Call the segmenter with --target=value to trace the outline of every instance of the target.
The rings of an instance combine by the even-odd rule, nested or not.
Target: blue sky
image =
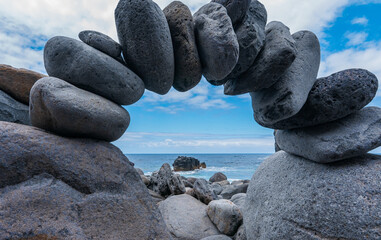
[[[126,107],[131,116],[131,124],[125,135],[114,143],[126,153],[273,153],[273,141],[272,130],[261,127],[253,120],[250,98],[248,94],[234,97],[223,96],[223,87],[210,86],[204,78],[197,87],[186,93],[180,93],[172,89],[167,95],[163,96],[147,91],[138,103]],[[381,1],[315,0],[261,0],[268,10],[269,21],[278,20],[289,26],[292,32],[306,29],[314,31],[320,39],[322,52],[322,59],[319,76],[325,76],[344,69],[358,67],[365,68],[375,73],[381,81]],[[79,31],[87,29],[102,31],[117,40],[113,13],[118,0],[69,0],[65,1],[53,0],[20,0],[14,1],[0,0],[0,63],[26,68],[44,73],[42,54],[45,42],[53,36],[62,35],[76,38]],[[203,0],[188,0],[184,2],[194,11],[207,2]],[[381,90],[370,105],[381,106]],[[163,8],[171,1],[160,0],[156,2]],[[381,152],[379,148],[375,152]]]

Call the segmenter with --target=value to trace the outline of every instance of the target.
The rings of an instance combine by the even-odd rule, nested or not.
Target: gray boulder
[[[194,15],[196,40],[197,42],[199,53],[203,68],[203,73],[206,79],[213,84],[223,84],[224,82],[219,82],[222,80],[232,71],[238,61],[239,53],[239,45],[232,24],[225,7],[220,4],[211,2],[200,8]]]
[[[223,188],[220,184],[216,183],[214,183],[210,185],[211,190],[213,191],[215,195],[220,195],[223,190]]]
[[[4,92],[0,90],[0,121],[4,121],[18,123],[28,125],[30,125],[29,111],[29,107],[17,101]]]
[[[182,156],[178,156],[175,160],[173,164],[174,171],[192,171],[201,167],[200,161],[198,159],[191,157]]]
[[[218,184],[222,186],[226,186],[231,184],[230,183],[228,180],[224,180],[222,181],[216,182],[216,184]]]
[[[233,25],[234,26],[235,26],[243,21],[249,8],[249,7],[251,0],[212,0],[212,2],[215,2],[221,4],[225,7]]]
[[[212,222],[214,223],[220,232],[229,236],[233,236],[237,232],[238,228],[242,223],[243,217],[241,212],[239,208],[235,204],[228,200],[224,199],[221,200],[217,200],[210,202],[207,208],[207,213]]]
[[[123,48],[123,55],[127,64],[137,75],[141,77],[144,82],[146,89],[161,94],[165,94],[169,91],[173,84],[175,67],[174,62],[174,56],[170,31],[164,13],[156,3],[151,0],[120,0],[115,10],[115,19],[119,41]]]
[[[333,162],[362,155],[380,146],[381,146],[381,108],[375,107],[367,107],[342,119],[332,122],[317,126],[298,129],[286,130],[278,130],[276,133],[276,141],[282,150],[308,159],[316,162],[323,163]]]
[[[188,7],[180,1],[174,1],[167,6],[163,11],[166,17],[170,29],[174,52],[175,62],[175,72],[173,86],[176,90],[183,92],[187,91],[196,86],[200,82],[202,75],[202,70],[201,61],[199,56],[195,39],[193,17]]]
[[[227,180],[227,179],[226,175],[220,172],[215,173],[212,177],[210,177],[209,181],[213,183],[214,182],[218,182],[222,181]]]
[[[200,178],[195,181],[193,189],[196,196],[200,201],[206,204],[208,204],[212,201],[217,199],[217,197],[213,190],[211,188],[206,180]]]
[[[254,118],[259,124],[266,127],[268,125],[290,117],[300,111],[307,99],[308,94],[316,80],[320,62],[320,44],[315,34],[308,31],[301,31],[292,35],[296,42],[297,54],[294,61],[284,74],[275,84],[268,88],[255,92],[250,93],[252,100],[252,104],[254,112]]]
[[[244,224],[246,229],[247,239],[353,239],[381,239],[381,233],[377,230],[381,224],[381,199],[380,195],[381,169],[381,157],[374,155],[365,155],[351,159],[347,161],[328,164],[320,164],[280,151],[265,160],[256,171],[252,179],[247,195],[248,199],[245,205],[244,216]]]
[[[122,64],[111,57],[95,49],[80,41],[65,37],[54,37],[47,42],[44,49],[44,62],[46,70],[49,76],[60,78],[78,87],[104,97],[120,105],[127,105],[132,104],[140,99],[144,92],[144,83],[138,76]]]
[[[244,206],[246,199],[247,194],[245,193],[239,193],[234,195],[233,195],[230,200],[232,202],[242,211],[240,212],[243,212]]]
[[[245,184],[235,185],[229,185],[225,186],[223,191],[222,191],[220,195],[224,198],[222,199],[231,199],[235,194],[242,193],[246,193],[247,189],[249,184],[247,183],[243,183]]]
[[[164,163],[158,171],[152,173],[150,180],[149,188],[153,190],[155,192],[165,197],[171,194],[171,192],[168,185],[168,181],[171,179],[173,174],[170,166],[168,163]]]
[[[231,240],[231,238],[225,235],[213,235],[215,236],[211,236],[204,238],[200,239],[202,240]]]
[[[170,179],[167,180],[167,182],[170,192],[174,195],[178,195],[186,193],[186,189],[185,186],[180,177],[181,176],[177,174],[173,174]]]
[[[137,168],[134,169],[140,174],[138,175],[144,175],[144,172],[141,170],[143,169]]]
[[[172,196],[163,201],[159,203],[159,208],[166,224],[173,238],[176,239],[198,240],[206,237],[220,234],[218,230],[211,221],[208,216],[206,210],[207,206],[196,199],[186,194],[180,195]]]

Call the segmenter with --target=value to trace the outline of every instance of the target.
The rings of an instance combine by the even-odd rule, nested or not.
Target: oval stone
[[[117,58],[121,56],[122,48],[120,44],[115,41],[110,37],[102,33],[96,31],[86,30],[88,31],[83,31],[79,33],[78,37],[85,43],[106,54],[114,58]]]
[[[232,22],[233,26],[240,23],[245,17],[246,16],[246,12],[248,11],[251,0],[212,0],[212,2],[215,2],[223,5],[227,10],[227,12]]]

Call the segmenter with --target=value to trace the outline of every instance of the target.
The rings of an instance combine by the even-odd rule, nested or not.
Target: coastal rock
[[[222,181],[216,182],[216,184],[218,184],[222,186],[226,186],[231,184],[230,183],[228,180],[224,180]]]
[[[186,193],[186,191],[185,186],[180,177],[181,176],[177,174],[173,174],[171,178],[167,180],[167,182],[170,192],[174,195],[178,195]]]
[[[235,194],[242,193],[246,193],[247,189],[249,184],[247,183],[243,183],[245,184],[237,185],[228,185],[224,187],[224,189],[220,195],[224,198],[222,199],[231,199]]]
[[[278,122],[269,126],[272,128],[281,129],[289,129],[313,126],[329,122],[342,118],[358,111],[368,104],[376,95],[378,87],[378,81],[376,76],[368,71],[363,69],[348,69],[331,75],[327,77],[317,79],[312,89],[309,94],[306,102],[301,110],[297,114],[290,118]]]
[[[0,90],[0,121],[4,121],[18,123],[28,125],[30,125],[29,111],[29,107],[17,101],[4,92]]]
[[[243,180],[234,180],[236,181],[232,181],[231,185],[240,185],[244,183]]]
[[[327,164],[320,164],[280,151],[266,159],[256,171],[252,178],[247,195],[248,199],[245,205],[244,218],[244,224],[246,229],[247,239],[365,239],[381,239],[381,233],[377,230],[381,224],[381,198],[380,194],[381,170],[381,157],[374,155],[365,155],[351,159],[347,161]]]
[[[218,182],[222,181],[227,180],[227,179],[226,175],[220,172],[215,173],[212,177],[210,177],[209,181],[213,183],[214,182]]]
[[[150,181],[146,176],[142,175],[140,175],[141,178],[144,184],[147,186],[149,185]]]
[[[110,37],[102,33],[96,31],[86,30],[88,31],[83,31],[79,33],[79,39],[90,46],[112,57],[116,59],[118,59],[121,57],[122,47],[120,44],[115,41]]]
[[[246,199],[247,194],[245,193],[239,193],[234,195],[233,195],[230,200],[232,202],[242,211],[240,212],[243,212],[244,206]]]
[[[246,13],[249,9],[249,7],[251,0],[212,0],[212,2],[215,2],[221,4],[227,9],[227,13],[229,16],[233,25],[234,26],[235,26],[240,23],[245,19]]]
[[[246,235],[246,231],[243,223],[239,228],[237,232],[234,237],[234,240],[247,240]]]
[[[266,27],[266,36],[265,44],[252,65],[248,70],[239,76],[228,80],[224,86],[224,93],[227,95],[236,95],[248,93],[270,87],[277,82],[294,61],[297,53],[296,44],[287,26],[280,22],[270,22]]]
[[[278,130],[276,133],[276,141],[282,150],[320,163],[327,163],[341,160],[362,155],[373,149],[381,146],[381,108],[375,107],[368,107],[339,120],[332,122],[316,126],[298,129],[286,130]]]
[[[228,200],[223,199],[221,200],[217,200],[210,202],[207,208],[207,213],[212,222],[214,223],[220,232],[229,236],[233,236],[236,232],[238,228],[242,223],[243,217],[241,212],[235,204]]]
[[[165,94],[169,91],[173,84],[174,74],[175,71],[174,58],[171,36],[167,21],[164,14],[158,5],[151,0],[120,0],[115,10],[115,18],[118,36],[123,49],[123,55],[127,64],[137,75],[141,77],[144,82],[146,89],[159,94]]]
[[[194,192],[195,194],[200,201],[206,204],[210,204],[208,203],[210,202],[217,199],[217,197],[213,191],[210,187],[208,183],[205,179],[197,179],[195,183],[194,184],[194,188],[193,186]]]
[[[174,1],[167,6],[163,11],[167,20],[171,34],[174,52],[175,62],[175,72],[173,86],[176,90],[183,92],[187,91],[196,86],[200,82],[202,75],[202,71],[201,60],[200,60],[195,39],[193,17],[188,7],[180,1]]]
[[[295,60],[280,79],[273,85],[269,88],[250,93],[252,100],[252,104],[254,112],[254,117],[257,122],[264,127],[295,115],[303,106],[307,99],[308,95],[316,80],[320,62],[320,44],[315,34],[308,31],[301,31],[292,35],[296,42],[297,52]]]
[[[187,180],[182,180],[183,183],[185,187],[188,187],[193,188],[193,184]]]
[[[149,188],[151,189],[155,192],[165,197],[171,194],[171,192],[168,185],[168,181],[171,179],[173,174],[170,166],[168,163],[164,163],[158,171],[152,173]]]
[[[58,36],[60,37],[54,37],[47,42],[44,49],[44,63],[49,76],[60,78],[82,89],[89,91],[106,98],[120,105],[128,105],[134,103],[140,99],[144,92],[144,84],[140,78],[134,73],[123,65],[111,57],[95,49],[80,41],[74,39]]]
[[[155,204],[157,204],[162,201],[166,199],[165,198],[159,194],[149,189],[148,188],[149,194],[152,198],[152,200],[153,200]]]
[[[197,179],[198,178],[190,177],[186,179],[188,180],[186,181],[188,181],[192,184],[194,184]]]
[[[166,224],[171,234],[174,239],[181,239],[198,240],[206,237],[220,234],[216,227],[214,225],[209,218],[206,210],[207,206],[196,199],[186,194],[180,195],[172,196],[163,201],[159,203],[159,208]]]
[[[220,184],[216,183],[214,183],[210,185],[211,188],[215,195],[220,195],[223,190],[223,188]]]
[[[200,161],[197,159],[192,157],[178,156],[178,158],[173,162],[174,171],[192,171],[200,168]]]
[[[196,40],[197,42],[199,53],[203,68],[203,73],[206,79],[213,84],[224,84],[223,80],[233,69],[238,61],[239,53],[239,45],[232,24],[225,7],[220,4],[211,2],[200,8],[194,15]]]
[[[51,77],[46,77],[37,81],[31,90],[30,103],[30,116],[32,125],[58,134],[64,136],[74,137],[93,138],[109,141],[114,141],[120,138],[126,130],[130,121],[129,113],[125,109],[109,100],[87,91],[78,88],[71,84],[57,78]]]
[[[213,235],[215,236],[211,236],[204,238],[200,239],[202,240],[230,240],[232,239],[225,235]]]
[[[137,168],[134,169],[138,172],[139,175],[144,175],[144,172],[141,170],[143,169]]]

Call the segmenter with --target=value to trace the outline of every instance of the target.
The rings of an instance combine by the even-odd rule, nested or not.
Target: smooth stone
[[[167,183],[170,190],[171,194],[176,195],[178,195],[186,193],[186,189],[184,184],[179,174],[173,174],[170,179],[167,180]]]
[[[89,91],[106,98],[120,105],[129,105],[134,103],[140,99],[144,92],[144,83],[137,75],[122,64],[111,57],[95,49],[80,41],[65,37],[58,36],[50,39],[46,44],[44,50],[44,63],[49,76],[60,78],[82,89]]]
[[[239,44],[230,19],[228,15],[225,7],[220,4],[211,2],[203,6],[194,14],[195,30],[196,37],[199,53],[203,68],[203,74],[208,81],[212,79],[211,84],[223,84],[222,80],[234,69],[239,57]]]
[[[234,195],[233,195],[230,200],[232,202],[242,211],[240,212],[243,212],[244,206],[246,199],[247,194],[245,193],[239,193]]]
[[[244,183],[243,180],[234,180],[236,181],[232,181],[231,185],[240,185]]]
[[[211,236],[204,238],[200,239],[202,240],[231,240],[231,238],[225,235],[213,235],[215,236]]]
[[[266,127],[266,126],[290,117],[298,113],[305,103],[309,93],[315,83],[320,63],[320,45],[318,39],[314,33],[307,31],[301,31],[292,35],[296,42],[297,52],[295,60],[280,79],[275,84],[268,88],[258,91],[250,93],[252,100],[252,104],[254,112],[254,118],[259,124]]]
[[[233,236],[236,232],[238,228],[242,223],[243,217],[241,212],[235,204],[228,200],[223,199],[221,200],[215,200],[209,203],[207,209],[207,213],[212,222],[214,223],[220,232],[229,236]]]
[[[115,18],[118,37],[123,49],[123,55],[127,64],[144,82],[146,89],[159,94],[165,94],[169,91],[173,84],[175,68],[174,54],[173,49],[170,31],[167,21],[163,12],[157,4],[151,0],[120,0],[115,10]]]
[[[159,194],[149,189],[148,190],[149,194],[152,198],[152,199],[155,203],[156,205],[162,201],[166,199],[165,198]]]
[[[224,86],[224,93],[227,95],[236,95],[243,94],[271,87],[274,84],[280,79],[295,60],[297,52],[296,43],[290,32],[289,28],[280,22],[272,21],[266,27],[266,36],[264,45],[257,57],[247,71],[235,78],[229,79]]]
[[[193,186],[194,192],[195,194],[200,201],[206,204],[208,204],[212,201],[217,199],[217,197],[213,190],[211,188],[208,183],[205,179],[197,179],[194,184],[194,188]]]
[[[215,195],[220,195],[223,190],[223,188],[220,184],[216,183],[214,183],[210,185],[211,188]]]
[[[174,171],[192,171],[196,169],[200,169],[201,165],[199,160],[195,158],[191,157],[182,156],[178,156],[172,165],[174,169]]]
[[[290,118],[283,120],[271,125],[271,128],[280,129],[289,129],[313,126],[329,122],[342,118],[358,111],[370,103],[377,93],[378,85],[378,80],[376,76],[367,70],[361,69],[348,69],[317,80],[309,94],[306,102],[301,110],[297,114]]]
[[[3,121],[17,123],[28,125],[30,125],[29,111],[29,107],[28,106],[17,101],[4,92],[0,90],[0,121]]]
[[[381,224],[381,198],[380,194],[381,170],[381,157],[376,155],[364,155],[347,161],[328,164],[319,164],[281,151],[266,159],[254,173],[248,190],[244,213],[244,224],[246,229],[247,239],[377,239],[381,239],[381,233],[377,230]]]
[[[244,224],[242,224],[239,228],[237,232],[234,237],[234,240],[247,240],[246,235],[246,230],[244,226]]]
[[[175,72],[173,86],[177,91],[184,92],[190,90],[200,82],[202,75],[202,70],[201,61],[198,52],[195,38],[193,17],[188,7],[180,1],[174,1],[167,6],[163,11],[167,20],[171,34],[174,52],[175,64]]]
[[[92,47],[114,58],[118,58],[121,57],[122,50],[122,46],[110,37],[102,33],[96,31],[88,30],[86,31],[81,31],[78,36],[80,40]]]
[[[172,196],[163,201],[159,203],[159,209],[161,213],[169,231],[174,239],[198,240],[206,237],[221,234],[208,217],[206,209],[208,207],[193,197],[186,194],[180,195]]]
[[[286,130],[278,130],[276,133],[276,141],[282,150],[305,158],[320,163],[329,163],[362,155],[380,146],[381,146],[381,108],[375,107],[368,107],[339,120],[332,122],[316,126],[298,129]]]
[[[227,180],[227,179],[226,175],[220,172],[215,173],[212,177],[210,177],[209,181],[213,183],[214,182],[218,182],[222,181]]]
[[[233,26],[235,26],[243,21],[249,8],[249,7],[251,0],[212,0],[212,2],[215,2],[223,5],[227,10],[227,12],[232,22]]]
[[[220,195],[224,198],[222,199],[231,199],[235,194],[242,193],[246,193],[247,189],[249,184],[247,183],[243,183],[245,184],[237,185],[229,185],[225,186],[223,191],[222,191]]]

